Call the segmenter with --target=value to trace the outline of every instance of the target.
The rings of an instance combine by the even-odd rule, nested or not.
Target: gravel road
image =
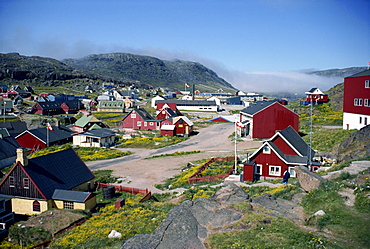
[[[158,149],[120,149],[120,150],[133,152],[134,154],[120,158],[98,161],[86,162],[87,166],[92,170],[105,169],[112,169],[114,175],[120,177],[123,181],[120,185],[128,187],[147,189],[153,192],[161,192],[153,185],[161,183],[166,179],[180,173],[182,168],[186,167],[187,163],[202,159],[221,156],[234,155],[235,144],[228,138],[234,131],[234,124],[230,123],[217,123],[204,128],[200,129],[198,134],[185,141],[178,144]],[[244,154],[245,149],[253,151],[261,145],[260,141],[247,140],[237,143],[237,150]],[[179,156],[162,157],[151,159],[145,159],[155,155],[166,154],[170,154],[179,151],[190,151],[192,150],[200,150],[202,153]]]

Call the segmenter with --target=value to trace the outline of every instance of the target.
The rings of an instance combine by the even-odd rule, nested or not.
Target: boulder
[[[109,233],[108,238],[121,238],[122,236],[123,235],[115,230],[113,230]]]
[[[307,192],[318,188],[321,182],[325,181],[325,179],[315,173],[309,171],[306,167],[302,166],[296,166],[295,169],[296,173],[298,177],[299,182],[302,188]]]

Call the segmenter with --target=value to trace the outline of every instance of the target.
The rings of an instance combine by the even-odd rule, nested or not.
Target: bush
[[[9,236],[12,240],[14,242],[18,244],[23,244],[21,245],[26,246],[35,245],[44,241],[51,238],[52,234],[48,231],[47,231],[40,227],[22,227],[24,226],[19,227],[16,225],[14,225],[10,227],[9,232]]]

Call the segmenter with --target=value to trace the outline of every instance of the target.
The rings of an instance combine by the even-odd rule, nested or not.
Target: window
[[[136,113],[132,113],[131,116],[131,118],[135,119],[136,117]]]
[[[36,212],[40,212],[41,210],[40,203],[38,201],[34,201],[33,204],[33,211]]]
[[[263,148],[263,154],[270,154],[271,152],[271,150],[269,146],[267,145],[266,144]]]
[[[29,179],[27,178],[23,178],[23,185],[24,189],[29,189]]]
[[[281,167],[279,166],[269,166],[269,175],[278,176],[280,176],[281,175],[280,170]]]
[[[291,177],[295,177],[296,175],[295,176],[295,171],[294,167],[289,167],[288,171],[289,171]]]
[[[144,122],[144,126],[146,127],[147,126],[147,122]]]
[[[137,126],[141,126],[141,121],[137,121]]]
[[[9,187],[14,187],[15,186],[14,183],[15,185],[14,181],[14,177],[10,176],[9,179]]]
[[[357,106],[362,106],[362,99],[360,98],[355,98],[354,101],[354,105]]]
[[[364,124],[365,126],[368,125],[367,121],[367,117],[364,117]]]
[[[5,209],[5,200],[0,200],[0,211],[4,211]]]
[[[369,107],[370,107],[370,99],[364,99],[364,106]]]
[[[365,88],[370,88],[370,80],[365,80]]]
[[[64,209],[74,209],[74,203],[70,201],[64,201]]]
[[[359,117],[359,124],[362,124],[362,117]]]
[[[153,126],[153,122],[148,123],[151,125],[149,126]]]
[[[256,174],[260,175],[262,171],[262,165],[258,164],[256,166],[256,170],[255,174]]]

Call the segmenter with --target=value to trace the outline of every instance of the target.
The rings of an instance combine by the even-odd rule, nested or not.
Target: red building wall
[[[347,113],[353,113],[366,115],[370,115],[370,107],[368,107],[364,106],[365,100],[366,99],[370,99],[370,88],[365,88],[365,82],[366,80],[370,80],[370,75],[366,76],[356,77],[349,77],[344,79],[344,88],[343,107],[343,111]],[[362,99],[362,106],[355,106],[354,104],[355,98],[359,98]]]
[[[157,123],[159,122],[151,121],[148,122],[143,120],[141,116],[134,111],[132,111],[128,116],[127,115],[123,121],[122,119],[122,128],[135,129],[143,129],[158,130],[159,128],[159,124],[157,127]],[[140,126],[139,124],[138,126],[138,122],[141,122]]]
[[[278,136],[273,140],[272,141],[284,154],[289,155],[297,155],[297,154],[283,139],[279,136]]]
[[[259,153],[249,160],[253,160],[257,162],[255,163],[258,164],[262,165],[261,177],[282,177],[284,172],[288,167],[276,154],[271,151],[270,154],[264,154],[261,149],[261,151]],[[269,166],[281,166],[280,171],[280,176],[273,176],[269,175]]]
[[[38,147],[42,149],[46,148],[46,144],[37,138],[30,134],[31,133],[26,132],[21,136],[16,139],[20,146],[23,147],[30,148],[32,149]]]
[[[271,138],[275,134],[277,130],[282,130],[286,128],[290,125],[295,130],[298,132],[299,116],[290,110],[280,104],[276,102],[264,109],[257,113],[253,117],[253,129],[252,134],[253,138]]]
[[[174,111],[176,111],[177,107],[176,103],[167,103],[163,102],[165,103],[157,103],[156,106],[156,110],[160,110],[163,109],[164,104],[165,105],[169,106],[170,109]]]

